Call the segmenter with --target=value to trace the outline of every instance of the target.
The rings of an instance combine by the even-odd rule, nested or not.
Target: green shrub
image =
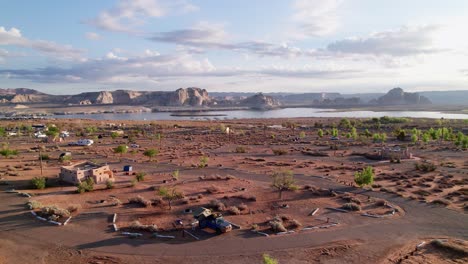
[[[108,189],[112,189],[116,186],[114,186],[114,182],[110,180],[107,180],[106,183],[106,188]]]
[[[48,154],[42,154],[39,156],[39,160],[49,160],[50,158]]]
[[[361,208],[358,204],[354,203],[347,203],[345,204],[340,208],[353,211],[360,211],[361,209]]]
[[[238,153],[246,153],[246,148],[243,146],[237,146],[235,152]]]
[[[366,185],[371,185],[374,181],[374,174],[373,169],[371,166],[367,166],[362,172],[356,172],[354,176],[354,180],[357,185],[361,187],[365,186]]]
[[[47,179],[44,177],[34,177],[31,181],[31,183],[35,189],[41,189],[41,190],[46,188],[46,183]]]
[[[281,149],[272,149],[274,155],[278,156],[283,155],[285,155],[289,152],[287,150]]]
[[[94,187],[94,180],[90,177],[89,177],[84,181],[77,185],[77,192],[81,194],[85,192],[89,192],[93,191]]]
[[[139,182],[144,181],[145,179],[145,175],[147,175],[143,172],[140,172],[135,175],[135,179]]]
[[[278,261],[267,254],[263,254],[262,259],[263,257],[263,264],[278,264]]]

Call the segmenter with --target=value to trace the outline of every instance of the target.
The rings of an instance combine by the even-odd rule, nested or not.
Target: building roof
[[[78,170],[87,170],[96,169],[101,167],[104,165],[100,165],[89,161],[83,161],[78,163],[76,163],[68,166],[64,166],[61,168],[65,168],[65,169],[77,171]]]

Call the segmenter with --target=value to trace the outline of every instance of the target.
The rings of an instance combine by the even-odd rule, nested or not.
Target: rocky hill
[[[267,96],[262,93],[258,93],[250,97],[248,97],[240,101],[239,105],[259,109],[269,109],[277,107],[280,105],[279,101],[270,96]]]
[[[82,93],[74,95],[67,95],[63,96],[46,94],[30,89],[18,88],[20,89],[0,89],[0,103],[20,103],[24,104],[33,103],[61,103],[71,105],[94,105],[107,104],[130,105],[146,105],[169,106],[201,106],[210,104],[212,100],[205,89],[191,87],[189,88],[181,88],[171,92],[155,91],[157,92],[147,91],[142,91],[120,90],[112,91],[90,92]]]
[[[371,101],[372,104],[385,105],[416,105],[431,104],[431,102],[427,97],[422,96],[418,93],[410,93],[406,92],[401,88],[393,88],[386,94],[382,96],[375,100]]]

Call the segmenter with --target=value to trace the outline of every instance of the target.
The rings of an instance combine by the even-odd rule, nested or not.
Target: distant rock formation
[[[257,109],[269,109],[274,108],[280,105],[279,101],[270,96],[267,96],[262,93],[258,93],[250,97],[248,97],[240,101],[240,105],[249,107]]]
[[[414,104],[418,105],[427,104],[431,104],[431,102],[427,97],[422,96],[418,93],[410,93],[406,92],[401,88],[393,88],[386,94],[382,96],[375,100],[371,101],[372,104],[385,105],[410,105]]]

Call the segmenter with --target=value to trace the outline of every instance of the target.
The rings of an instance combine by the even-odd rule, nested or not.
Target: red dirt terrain
[[[403,124],[389,124],[377,129],[366,120],[352,120],[358,128],[358,139],[343,137],[351,129],[339,127],[341,140],[330,140],[330,135],[318,136],[318,125],[327,134],[333,125],[340,123],[339,119],[310,119],[235,120],[219,122],[171,121],[157,122],[127,122],[79,120],[48,120],[43,122],[71,132],[71,136],[62,142],[42,142],[26,132],[22,135],[5,138],[3,149],[16,149],[19,154],[0,159],[0,263],[220,263],[262,263],[262,254],[268,254],[282,263],[463,263],[467,260],[468,217],[466,213],[467,153],[457,148],[452,141],[404,142],[391,135],[393,130],[416,127],[424,131],[435,125],[428,120],[416,120]],[[111,188],[96,183],[92,191],[79,194],[76,186],[58,181],[60,166],[81,160],[110,164],[116,179]],[[235,225],[233,231],[219,235],[209,229],[199,229],[190,211],[200,207],[208,207]],[[410,147],[414,158],[395,161],[367,159],[366,155],[384,146],[403,145]],[[52,206],[70,211],[71,218],[66,226],[58,226],[36,219],[26,205],[28,201],[39,205],[31,211],[46,217],[43,207]],[[294,187],[279,194],[272,186],[272,174],[289,172],[293,175]],[[354,173],[370,165],[375,173],[374,184],[365,188],[358,188],[354,183]],[[43,154],[42,176],[47,177],[47,189],[32,189],[31,178],[41,176],[39,153]],[[387,142],[374,142],[363,134],[366,127],[373,133],[387,132]],[[67,146],[70,142],[80,138],[92,138],[96,143],[89,147]],[[163,189],[174,190],[181,195],[170,203],[159,192]],[[113,153],[116,146],[138,144],[123,154]],[[446,120],[446,125],[456,130],[464,127],[462,122]],[[67,151],[72,153],[72,161],[59,161],[59,154]],[[425,172],[415,167],[425,163],[434,164],[434,170]],[[160,153],[151,159],[142,154],[149,149],[158,149]],[[3,121],[3,126],[12,131],[21,124]],[[123,165],[133,165],[133,172],[127,173],[122,171]],[[121,232],[141,233],[140,237],[132,238]],[[121,129],[125,135],[111,136],[111,131]],[[115,214],[118,230],[114,230],[112,221]],[[230,126],[231,134],[222,133],[226,126]],[[143,179],[136,181],[138,173],[144,173]],[[288,232],[282,234],[277,222]],[[33,123],[24,120],[23,127]],[[65,217],[57,220],[63,224]]]

